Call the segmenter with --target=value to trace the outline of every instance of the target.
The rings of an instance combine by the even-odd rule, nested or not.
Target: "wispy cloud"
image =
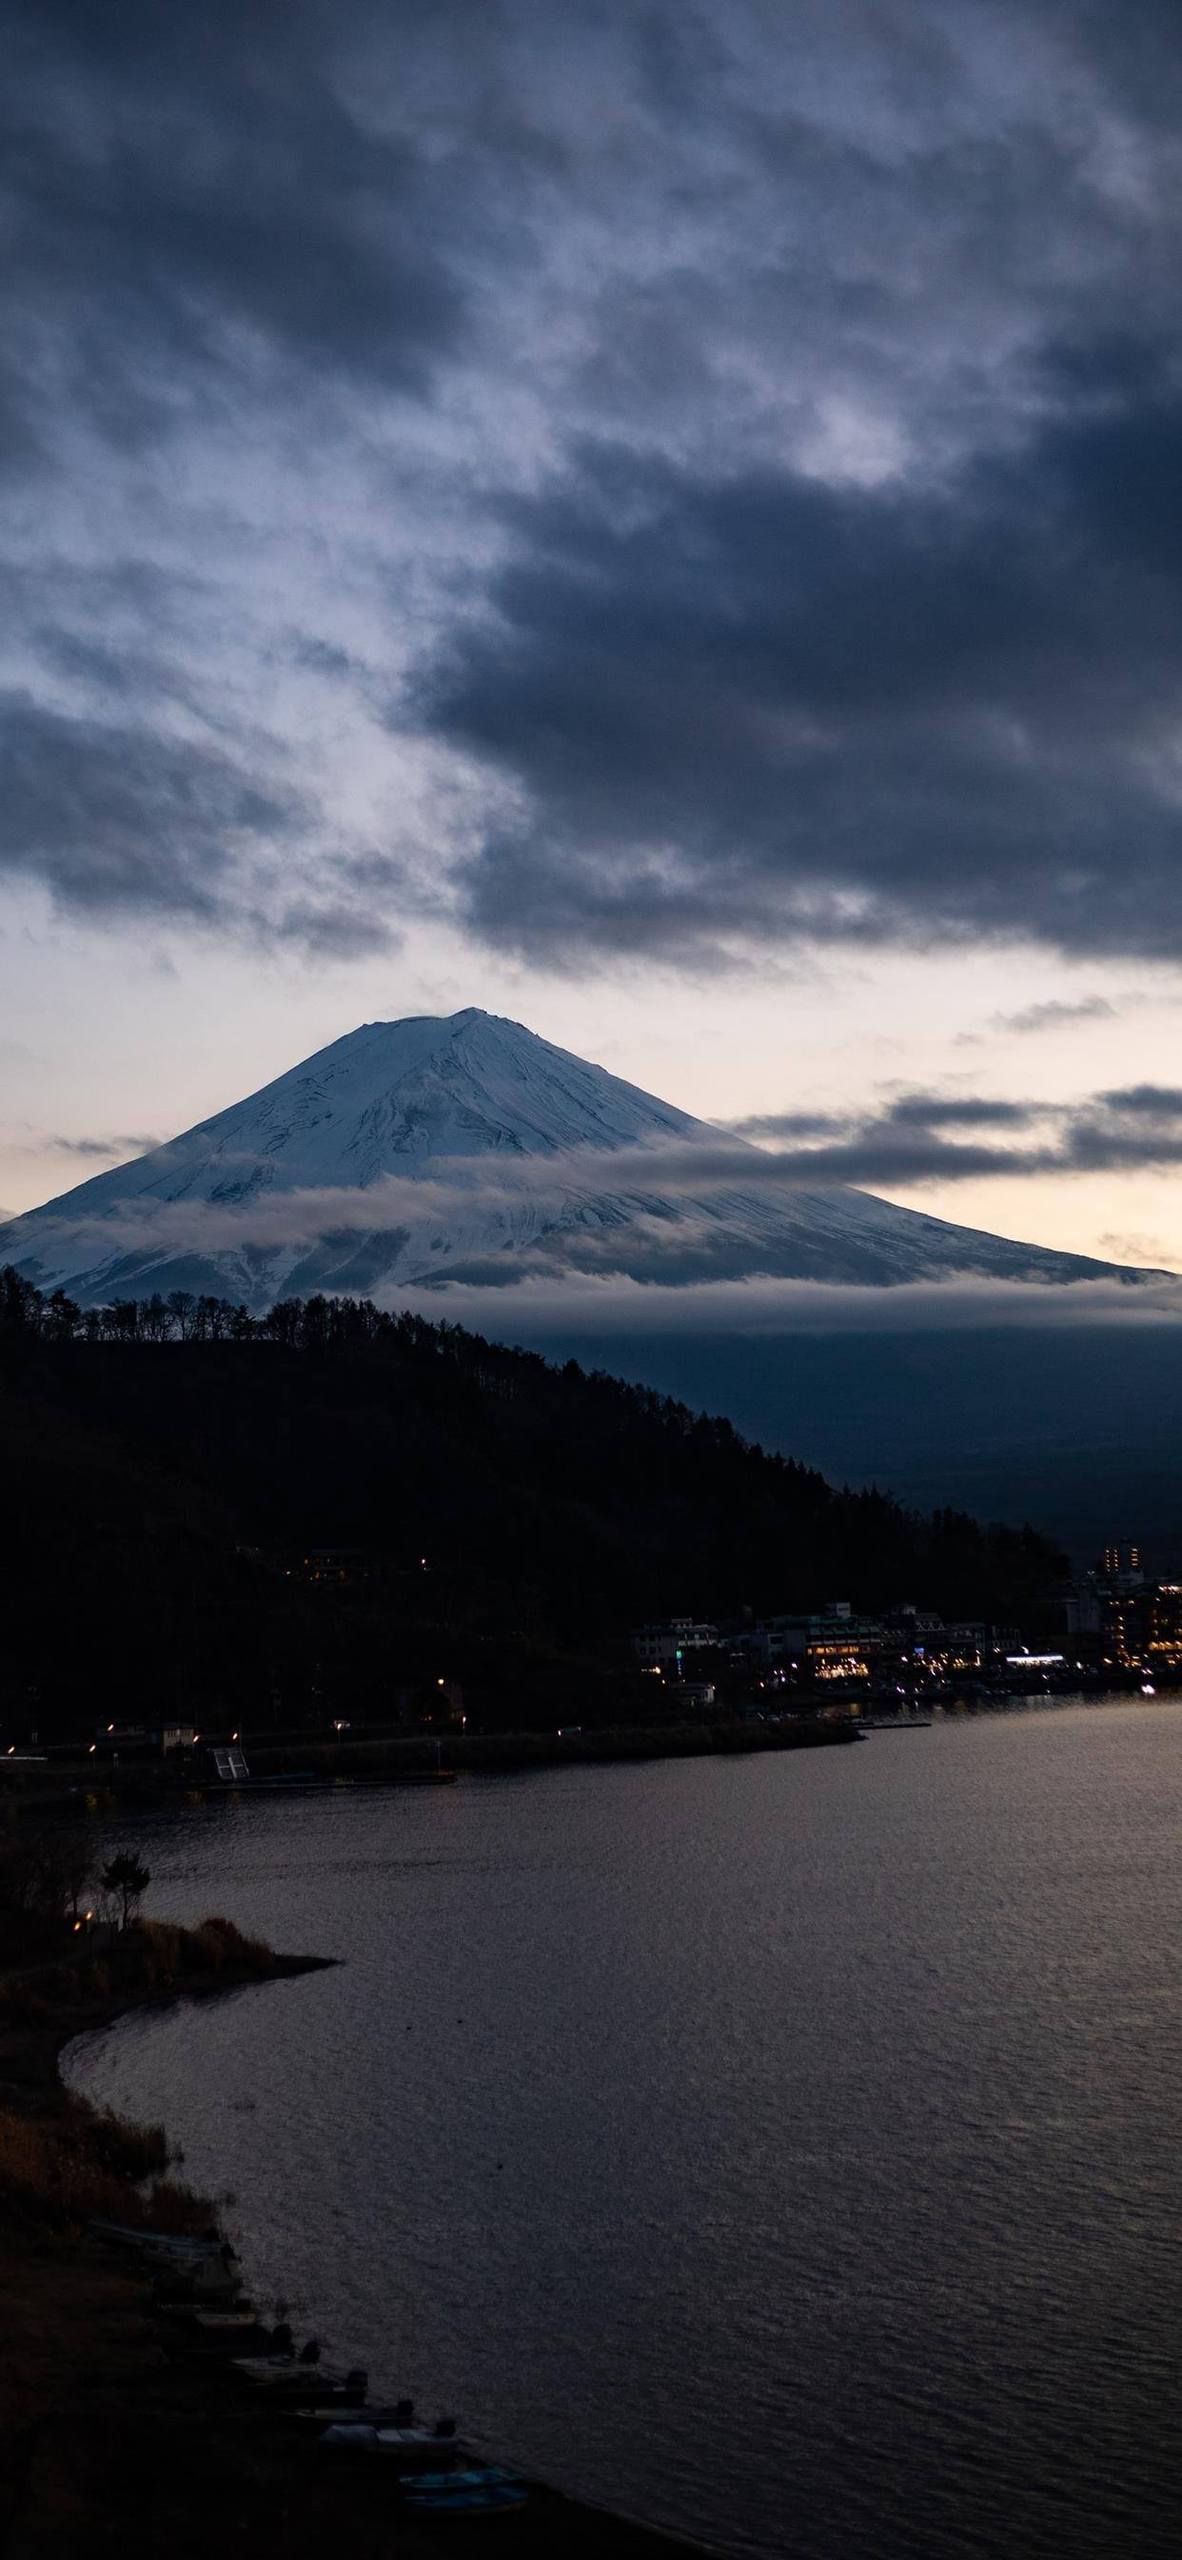
[[[996,1178],[1043,1178],[1096,1172],[1121,1173],[1182,1163],[1182,1089],[1148,1084],[1109,1089],[1075,1102],[1023,1100],[914,1092],[895,1097],[882,1111],[866,1114],[809,1114],[804,1123],[815,1139],[809,1146],[763,1150],[783,1179],[893,1187]],[[793,1135],[801,1128],[801,1114],[757,1114],[734,1124],[735,1135],[759,1139]],[[1020,1133],[1014,1142],[967,1143],[944,1135],[945,1130],[991,1128]]]
[[[1138,1231],[1117,1230],[1106,1231],[1099,1236],[1098,1243],[1101,1251],[1131,1265],[1152,1266],[1168,1265],[1170,1261],[1170,1248],[1161,1236]]]
[[[199,1137],[179,1143],[174,1171],[187,1167],[188,1190],[181,1198],[161,1199],[157,1187],[107,1200],[71,1195],[10,1230],[4,1249],[52,1256],[55,1238],[100,1262],[115,1254],[256,1253],[309,1249],[328,1238],[402,1236],[424,1260],[454,1264],[503,1251],[554,1266],[632,1268],[640,1257],[659,1275],[697,1278],[694,1256],[719,1265],[735,1227],[747,1270],[764,1249],[774,1270],[794,1200],[851,1188],[888,1189],[998,1177],[1060,1177],[1182,1164],[1182,1089],[1145,1084],[1109,1089],[1070,1106],[906,1092],[860,1123],[809,1115],[810,1143],[758,1147],[723,1129],[612,1148],[580,1147],[546,1153],[439,1158],[414,1174],[387,1173],[369,1185],[279,1188],[271,1163],[242,1156],[218,1158],[213,1197],[194,1197],[193,1180],[201,1165]],[[975,1265],[982,1239],[963,1235],[967,1268]],[[1003,1133],[983,1139],[954,1132],[979,1125]],[[954,1256],[957,1229],[944,1229],[946,1266]],[[100,1141],[70,1141],[84,1155],[99,1152]]]
[[[1091,1326],[1100,1323],[1176,1328],[1182,1313],[1182,1281],[1164,1280],[1131,1291],[1109,1278],[1052,1287],[957,1277],[882,1288],[832,1285],[757,1277],[669,1287],[620,1275],[527,1276],[502,1287],[443,1281],[435,1287],[378,1292],[387,1304],[411,1309],[437,1321],[443,1316],[506,1340],[586,1335],[761,1334],[975,1330],[985,1327]]]
[[[990,1026],[993,1030],[1026,1036],[1055,1030],[1084,1022],[1117,1018],[1118,1007],[1099,993],[1074,1000],[1048,999],[1009,1013],[999,1012],[992,1017]]]
[[[729,1124],[735,1135],[748,1139],[787,1138],[839,1140],[849,1138],[868,1128],[898,1132],[905,1142],[915,1131],[935,1131],[946,1127],[1021,1128],[1033,1125],[1044,1113],[1043,1106],[1010,1099],[917,1092],[903,1093],[869,1121],[855,1113],[778,1113],[751,1115]]]
[[[102,1137],[90,1135],[75,1136],[51,1134],[41,1141],[41,1148],[88,1161],[112,1162],[135,1157],[153,1151],[166,1142],[158,1135],[140,1133]]]

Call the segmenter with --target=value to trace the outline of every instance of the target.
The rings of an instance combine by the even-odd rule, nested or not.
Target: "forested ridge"
[[[490,1723],[553,1721],[555,1710],[613,1717],[639,1707],[624,1640],[636,1622],[676,1614],[723,1618],[844,1599],[869,1610],[902,1600],[999,1623],[1027,1618],[1063,1562],[1034,1531],[982,1527],[960,1512],[908,1513],[883,1492],[834,1489],[816,1471],[747,1443],[724,1418],[701,1416],[654,1392],[356,1300],[289,1301],[259,1321],[212,1299],[85,1314],[7,1272],[0,1275],[0,1386],[10,1506],[4,1719],[35,1702],[45,1732],[84,1728],[102,1713],[286,1723],[387,1712],[442,1676],[462,1682],[475,1716]],[[344,1557],[341,1583],[307,1563],[317,1549]]]

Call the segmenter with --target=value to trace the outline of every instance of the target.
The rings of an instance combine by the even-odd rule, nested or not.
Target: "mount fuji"
[[[99,1175],[0,1229],[0,1255],[44,1288],[63,1287],[82,1304],[184,1288],[241,1301],[258,1313],[279,1297],[320,1291],[389,1296],[445,1281],[502,1284],[527,1273],[593,1272],[668,1283],[764,1276],[877,1287],[960,1274],[1042,1283],[1143,1275],[960,1227],[850,1188],[788,1188],[769,1156],[547,1042],[516,1023],[470,1008],[452,1016],[363,1025],[253,1095],[134,1161]]]

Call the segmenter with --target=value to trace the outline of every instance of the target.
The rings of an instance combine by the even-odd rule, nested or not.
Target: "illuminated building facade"
[[[1182,1583],[1152,1580],[1145,1575],[1140,1547],[1126,1540],[1107,1547],[1095,1570],[1073,1585],[1065,1596],[1066,1632],[1099,1663],[1130,1669],[1140,1666],[1157,1670],[1182,1669]]]
[[[716,1625],[690,1618],[678,1618],[671,1621],[648,1625],[634,1631],[631,1639],[634,1656],[645,1668],[667,1671],[677,1675],[680,1665],[692,1655],[718,1650],[719,1634]]]

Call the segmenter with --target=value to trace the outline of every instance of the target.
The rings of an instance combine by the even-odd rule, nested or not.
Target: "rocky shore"
[[[457,2527],[409,2520],[382,2463],[329,2459],[303,2431],[228,2383],[224,2370],[162,2316],[144,2276],[106,2250],[87,2227],[97,2213],[173,2230],[209,2228],[215,2208],[171,2177],[167,2141],[160,2128],[136,2128],[100,2114],[62,2088],[57,2059],[67,2042],[135,2007],[292,1979],[325,1960],[275,1955],[220,1922],[193,1931],[142,1924],[98,1956],[85,1951],[0,1976],[0,2246],[4,2268],[5,2352],[0,2364],[0,2550],[11,2560],[125,2560],[129,2550],[195,2560],[230,2549],[309,2560],[340,2544],[357,2560],[432,2553]],[[561,2549],[575,2560],[661,2560],[697,2547],[562,2497],[537,2483],[524,2509],[475,2526],[484,2545],[512,2547],[536,2560]]]

